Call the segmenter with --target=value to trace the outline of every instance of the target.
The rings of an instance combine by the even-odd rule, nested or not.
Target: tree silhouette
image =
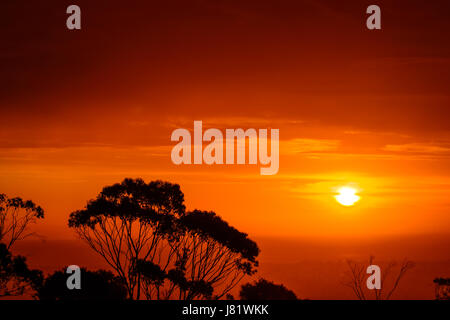
[[[347,260],[349,271],[346,275],[346,279],[343,284],[351,288],[353,292],[359,300],[365,300],[370,299],[371,294],[375,300],[389,300],[398,287],[400,282],[406,273],[415,266],[414,262],[404,259],[397,269],[398,269],[396,273],[395,270],[398,265],[396,262],[390,262],[381,268],[381,289],[376,289],[370,290],[367,288],[366,279],[368,275],[366,272],[367,266],[374,264],[374,257],[370,256],[368,264],[361,263],[349,260]]]
[[[37,221],[35,220],[44,218],[44,210],[29,200],[24,201],[20,198],[9,198],[4,194],[0,194],[0,242],[4,243],[9,250],[16,241],[23,239],[33,234],[28,232],[28,225]]]
[[[297,297],[294,292],[288,289],[282,284],[276,284],[264,279],[260,279],[253,283],[249,283],[242,285],[239,295],[241,300],[297,300]]]
[[[4,194],[0,194],[0,297],[5,296],[19,296],[25,294],[34,295],[37,289],[42,283],[43,276],[41,271],[28,269],[25,257],[19,256],[13,256],[10,250],[16,241],[21,240],[33,234],[27,230],[29,225],[44,217],[44,210],[29,200],[24,201],[20,198],[10,198]]]
[[[232,227],[213,212],[195,210],[184,215],[178,220],[178,228],[182,231],[182,235],[176,244],[177,248],[174,266],[166,272],[154,265],[140,260],[139,270],[144,276],[144,287],[147,298],[167,299],[173,297],[190,300],[195,298],[218,299],[223,297],[246,275],[254,274],[257,264],[256,257],[260,251],[255,243],[248,239],[246,234],[240,232]],[[160,289],[164,284],[164,280],[170,281],[169,288],[162,293]]]
[[[13,256],[4,243],[0,243],[0,297],[11,296],[18,296],[26,294],[33,296],[42,283],[43,278],[41,270],[30,270],[27,265],[25,257],[19,256]]]
[[[435,283],[435,294],[436,300],[450,300],[450,278],[437,278],[432,281]]]
[[[254,273],[257,266],[256,258],[259,253],[258,246],[243,233],[230,226],[213,212],[195,211],[185,213],[184,196],[178,185],[160,181],[154,181],[147,184],[141,179],[125,179],[122,183],[103,188],[97,198],[89,202],[85,209],[73,212],[69,219],[69,226],[75,229],[79,236],[89,244],[91,248],[101,255],[126,285],[129,299],[185,299],[220,298],[230,291],[245,275]]]
[[[125,286],[117,276],[110,272],[105,270],[89,271],[85,268],[81,268],[81,289],[68,290],[66,283],[69,275],[64,271],[68,268],[64,268],[60,271],[56,271],[45,279],[42,286],[38,290],[38,296],[40,300],[117,300],[124,300],[127,296],[127,291]]]

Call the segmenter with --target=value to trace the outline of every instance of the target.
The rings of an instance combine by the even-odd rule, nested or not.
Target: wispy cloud
[[[193,130],[193,120],[202,120],[204,128],[211,128],[211,127],[220,129],[227,128],[257,128],[255,129],[264,128],[277,128],[283,125],[296,125],[304,123],[304,121],[296,119],[279,119],[256,117],[203,117],[196,119],[181,117],[173,119],[173,118],[166,120],[166,126],[169,128],[186,128],[189,130]]]
[[[384,151],[393,152],[405,153],[424,154],[446,154],[450,155],[450,147],[448,144],[430,143],[409,143],[405,144],[387,145],[383,148]]]
[[[288,155],[291,155],[305,153],[319,153],[335,151],[337,150],[340,144],[340,140],[315,139],[305,139],[297,138],[285,142],[280,146],[281,148],[280,153]]]

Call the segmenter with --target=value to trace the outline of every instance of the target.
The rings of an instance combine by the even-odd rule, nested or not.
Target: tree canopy
[[[129,298],[136,299],[144,298],[149,299],[187,299],[220,298],[227,294],[244,276],[252,274],[256,271],[259,249],[255,242],[249,239],[248,235],[237,230],[213,212],[195,210],[187,213],[184,203],[184,195],[181,191],[179,185],[157,180],[147,183],[140,179],[125,179],[120,183],[105,187],[96,199],[89,201],[85,208],[71,213],[68,226],[75,229],[79,236],[89,244],[92,249],[102,256],[126,286]]]
[[[9,250],[17,240],[21,240],[31,235],[33,233],[28,232],[28,228],[31,223],[35,223],[37,219],[44,219],[44,210],[39,206],[38,206],[30,200],[22,200],[20,197],[10,198],[4,194],[0,194],[0,242],[4,243]]]

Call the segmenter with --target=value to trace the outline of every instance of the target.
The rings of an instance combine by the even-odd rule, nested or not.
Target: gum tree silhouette
[[[20,198],[9,198],[4,194],[0,194],[0,242],[4,243],[8,251],[16,241],[21,240],[33,234],[27,231],[30,224],[34,223],[39,219],[44,219],[44,210],[29,200],[24,201]]]
[[[450,300],[450,278],[437,278],[432,281],[435,283],[435,294],[436,300]]]
[[[246,234],[240,232],[232,227],[213,212],[195,210],[180,217],[178,221],[178,227],[182,235],[175,244],[177,247],[175,263],[173,268],[164,270],[152,263],[140,260],[136,271],[144,276],[144,290],[147,298],[166,299],[172,298],[192,300],[197,298],[214,299],[219,299],[223,297],[233,288],[237,285],[244,276],[253,274],[257,265],[256,257],[260,251],[255,243],[248,239]],[[169,283],[167,290],[161,291],[166,279]]]
[[[4,194],[0,194],[0,297],[9,296],[19,296],[25,294],[33,296],[38,288],[42,283],[43,278],[41,270],[32,270],[28,268],[25,257],[19,256],[14,256],[10,251],[15,242],[34,234],[28,231],[29,225],[44,217],[44,212],[42,208],[36,205],[30,200],[25,201],[20,198],[9,198]]]
[[[112,273],[104,270],[90,271],[85,268],[81,268],[81,290],[68,290],[66,283],[69,275],[64,271],[68,268],[66,267],[61,270],[55,272],[46,278],[41,286],[38,290],[38,298],[41,300],[124,300],[127,296],[127,289],[120,279]]]
[[[239,295],[241,300],[297,300],[297,297],[294,292],[288,289],[282,284],[276,284],[270,281],[264,279],[260,279],[253,283],[249,283],[242,285]]]
[[[390,262],[384,266],[380,265],[381,271],[381,289],[377,289],[369,290],[367,287],[366,280],[369,275],[366,272],[367,267],[374,264],[374,258],[372,255],[369,259],[368,264],[356,262],[351,260],[347,260],[347,265],[349,270],[346,274],[346,280],[342,283],[347,287],[351,288],[353,292],[359,300],[369,300],[371,295],[376,300],[389,300],[398,287],[402,279],[407,272],[415,266],[413,262],[406,259],[405,258],[399,266],[396,262]]]
[[[178,185],[160,181],[153,181],[147,184],[141,179],[125,179],[122,183],[105,187],[96,199],[89,201],[85,209],[73,212],[69,219],[69,226],[75,229],[79,236],[111,266],[117,275],[126,286],[129,299],[201,299],[220,298],[227,294],[244,276],[253,274],[258,264],[256,259],[259,253],[258,246],[243,233],[230,226],[213,212],[197,211],[185,212],[184,196]]]

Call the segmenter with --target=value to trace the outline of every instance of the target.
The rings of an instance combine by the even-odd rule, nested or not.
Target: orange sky
[[[0,192],[33,200],[46,209],[46,220],[35,227],[46,239],[73,239],[75,234],[66,227],[69,213],[84,206],[87,200],[96,196],[103,186],[121,181],[125,176],[167,180],[181,185],[188,209],[213,210],[233,225],[252,236],[337,238],[427,234],[448,235],[450,224],[450,103],[448,86],[450,79],[450,3],[446,1],[376,1],[382,10],[382,31],[370,31],[365,28],[365,10],[371,2],[365,1],[174,1],[156,4],[148,1],[135,1],[117,4],[107,1],[76,1],[82,11],[82,31],[68,31],[65,27],[67,1],[36,3],[21,0],[3,4],[0,25]],[[171,133],[176,128],[193,129],[193,120],[202,120],[206,128],[280,128],[280,170],[276,176],[259,176],[259,166],[175,166],[170,161]],[[343,207],[333,199],[333,189],[354,182],[360,189],[361,200],[354,207]]]

